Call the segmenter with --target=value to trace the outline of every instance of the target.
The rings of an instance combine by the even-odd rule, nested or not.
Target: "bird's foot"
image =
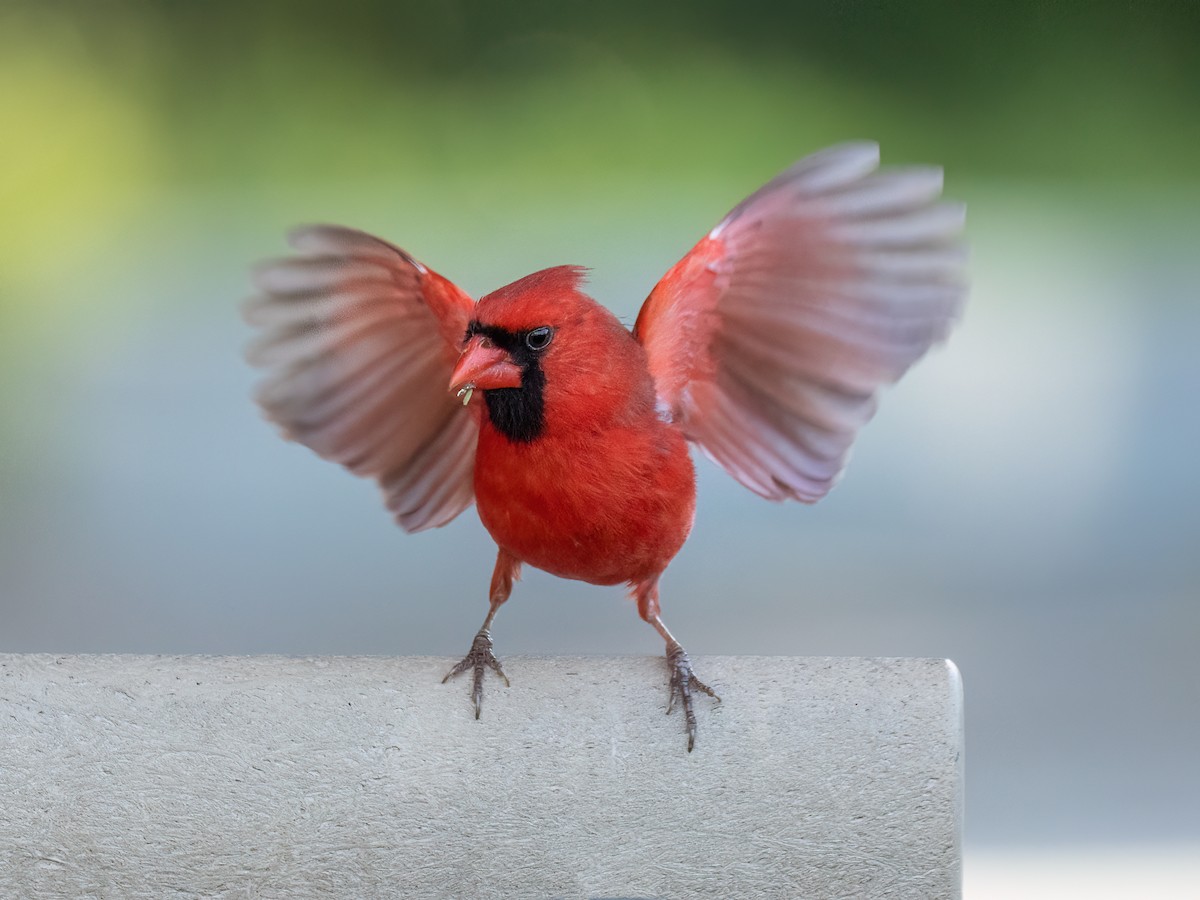
[[[692,690],[699,690],[720,702],[720,699],[711,688],[696,677],[687,654],[681,645],[673,641],[668,647],[666,655],[671,674],[670,679],[670,698],[667,710],[668,715],[673,711],[677,697],[684,709],[688,739],[687,749],[690,753],[694,747],[696,728],[696,718],[693,707]]]
[[[471,695],[475,710],[476,719],[480,718],[483,690],[483,682],[485,666],[490,667],[504,681],[505,687],[509,686],[509,681],[502,669],[500,662],[494,654],[492,638],[488,629],[484,628],[478,632],[467,655],[442,679],[443,684],[468,669],[473,669],[473,685]]]

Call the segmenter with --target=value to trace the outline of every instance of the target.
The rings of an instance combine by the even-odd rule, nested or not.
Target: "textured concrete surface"
[[[720,706],[700,697],[697,750],[688,755],[679,711],[666,718],[665,663],[651,658],[506,658],[510,690],[489,677],[482,721],[473,720],[466,681],[439,684],[450,659],[0,655],[0,896],[21,898],[588,897],[942,898],[959,896],[962,804],[961,687],[955,667],[942,660],[698,657],[695,670],[723,696]]]

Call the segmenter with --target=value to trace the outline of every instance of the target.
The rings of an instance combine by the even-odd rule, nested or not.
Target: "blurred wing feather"
[[[742,202],[666,274],[649,296],[638,317],[634,332],[646,350],[662,415],[681,425],[687,436],[745,486],[770,499],[815,502],[831,488],[843,468],[857,430],[874,415],[879,388],[897,379],[953,326],[965,298],[964,206],[940,200],[943,174],[935,167],[917,167],[878,171],[878,146],[865,142],[836,146],[801,160]]]
[[[247,350],[248,361],[268,371],[255,396],[268,418],[279,425],[285,435],[362,476],[376,478],[383,490],[387,506],[404,530],[416,531],[445,524],[471,504],[478,419],[446,390],[474,304],[465,293],[391,244],[361,232],[333,226],[310,226],[293,231],[288,242],[300,255],[263,264],[254,275],[261,294],[245,304],[245,319],[262,330]]]

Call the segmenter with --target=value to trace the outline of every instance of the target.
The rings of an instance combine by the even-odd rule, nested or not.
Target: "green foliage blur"
[[[313,194],[369,185],[485,230],[501,226],[505,209],[609,209],[612,217],[631,197],[652,203],[660,185],[696,198],[697,208],[718,209],[798,156],[839,139],[880,139],[887,160],[944,163],[953,184],[976,178],[1090,184],[1105,190],[1193,181],[1195,149],[1200,142],[1200,15],[1197,4],[1012,2],[1001,4],[934,2],[700,2],[677,6],[632,0],[501,3],[379,0],[359,3],[120,0],[5,2],[0,9],[0,333],[10,336],[73,292],[77,272],[119,258],[128,226],[160,220],[180,197],[221,195],[228,219],[304,217]]]

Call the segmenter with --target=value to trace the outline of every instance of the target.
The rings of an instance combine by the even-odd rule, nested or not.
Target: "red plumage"
[[[940,169],[904,169],[876,174],[879,150],[872,144],[848,144],[803,159],[740,204],[663,277],[645,302],[632,333],[578,287],[584,270],[566,265],[537,272],[473,302],[460,289],[394,246],[360,232],[328,226],[300,229],[291,240],[302,256],[265,265],[257,275],[263,295],[249,304],[246,317],[265,331],[248,355],[273,371],[259,390],[258,401],[287,436],[379,483],[398,522],[410,532],[447,523],[475,499],[481,520],[499,547],[487,618],[466,658],[446,677],[474,669],[473,698],[479,716],[485,665],[504,675],[492,650],[490,626],[524,562],[567,579],[631,586],[641,614],[666,640],[673,700],[683,701],[690,751],[696,732],[691,690],[714,693],[694,676],[686,654],[659,617],[657,580],[691,532],[696,485],[687,443],[692,441],[747,487],[770,499],[816,501],[840,475],[856,431],[873,414],[878,387],[895,380],[949,329],[963,302],[962,206],[940,202]]]
[[[679,550],[691,528],[695,493],[694,472],[684,437],[655,414],[655,393],[644,350],[613,314],[578,291],[579,270],[563,267],[539,272],[479,300],[476,319],[518,333],[553,323],[557,334],[539,362],[545,375],[545,427],[535,441],[512,442],[484,415],[476,455],[475,496],[481,520],[498,544],[517,558],[558,576],[600,584],[634,583],[656,576]]]

